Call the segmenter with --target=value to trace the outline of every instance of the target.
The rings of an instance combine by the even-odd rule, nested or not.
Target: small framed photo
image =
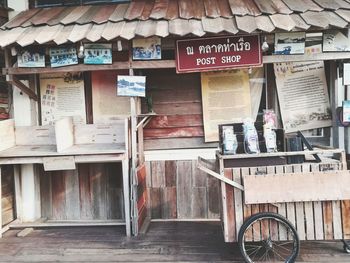
[[[19,51],[17,55],[18,67],[31,67],[35,68],[40,67],[45,67],[45,50],[40,48],[34,48],[32,49],[23,49]]]
[[[50,48],[50,57],[51,67],[59,67],[78,64],[78,59],[76,49],[74,46],[70,47]]]
[[[119,75],[117,78],[117,95],[120,96],[143,97],[145,97],[146,80],[146,76],[125,76]]]
[[[160,60],[161,58],[161,38],[157,37],[149,37],[151,38],[139,39],[134,39],[132,43],[133,43],[133,60]]]
[[[323,52],[346,52],[350,51],[350,38],[345,34],[338,30],[331,30],[324,33],[323,34]]]
[[[112,64],[112,44],[85,44],[84,47],[84,64],[93,64],[97,65],[102,64]]]
[[[275,36],[275,54],[283,55],[300,54],[304,54],[305,50],[305,40],[306,36],[305,32],[294,32],[292,33],[276,33]]]

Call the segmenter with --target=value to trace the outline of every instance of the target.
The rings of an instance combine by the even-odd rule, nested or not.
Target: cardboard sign
[[[234,68],[251,67],[262,66],[262,55],[260,45],[260,40],[259,35],[243,35],[241,36],[213,37],[209,38],[188,39],[178,40],[176,42],[176,68],[178,73],[194,72],[201,71],[209,71]]]

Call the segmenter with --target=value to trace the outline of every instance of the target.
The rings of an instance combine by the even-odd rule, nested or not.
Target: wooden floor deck
[[[219,223],[185,222],[172,222],[160,223],[152,223],[147,234],[142,236],[126,239],[124,227],[84,227],[45,229],[37,229],[25,237],[17,237],[18,230],[11,230],[5,233],[4,238],[0,239],[0,262],[232,262],[242,262],[237,245],[224,243]],[[301,254],[297,262],[350,262],[350,255],[343,252],[341,242],[303,242],[301,246]]]

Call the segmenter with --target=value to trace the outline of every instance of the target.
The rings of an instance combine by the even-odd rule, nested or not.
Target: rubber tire
[[[350,254],[350,246],[347,244],[346,246],[344,243],[343,248],[345,253]]]
[[[270,218],[275,218],[280,220],[284,222],[292,231],[295,237],[297,245],[296,250],[289,263],[291,263],[295,262],[295,261],[298,256],[300,248],[300,241],[296,230],[289,220],[288,220],[284,217],[278,214],[269,212],[262,212],[264,213],[259,213],[252,216],[245,221],[241,227],[239,231],[238,239],[238,243],[242,257],[244,258],[245,262],[249,263],[248,259],[246,257],[245,250],[244,252],[243,245],[243,237],[246,230],[254,221],[267,217]]]

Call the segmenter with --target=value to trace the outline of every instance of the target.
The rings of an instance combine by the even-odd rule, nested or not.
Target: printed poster
[[[53,125],[55,121],[65,117],[71,116],[76,124],[86,124],[86,112],[85,101],[84,82],[82,73],[74,72],[73,73],[57,74],[44,74],[40,75],[41,108],[42,118],[42,125]]]
[[[295,132],[299,130],[307,130],[319,128],[328,127],[332,125],[330,104],[329,99],[326,79],[324,65],[323,61],[316,61],[314,62],[307,62],[275,63],[274,67],[277,89],[281,112],[283,125],[286,133]]]
[[[261,97],[263,82],[263,68],[255,68],[250,75],[247,70],[238,70],[201,73],[203,113],[205,138],[205,142],[213,142],[219,140],[218,129],[218,124],[241,123],[243,119],[249,117],[255,120],[258,112]]]

